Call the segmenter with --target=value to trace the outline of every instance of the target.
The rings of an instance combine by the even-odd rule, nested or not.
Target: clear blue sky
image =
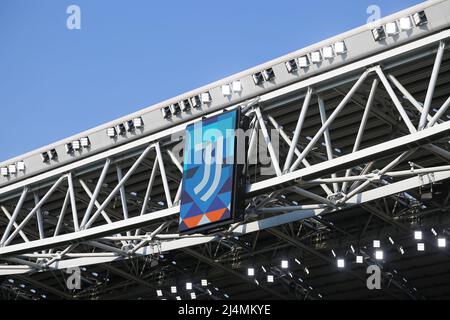
[[[368,18],[367,7],[372,4],[380,6],[383,17],[422,1],[418,0],[330,0],[300,1],[296,0],[258,1],[237,0],[217,1],[206,0],[176,1],[131,0],[127,1],[103,0],[0,0],[0,161],[8,159],[122,116],[298,49],[364,24]],[[81,7],[81,30],[67,30],[66,25],[66,9],[71,3]]]

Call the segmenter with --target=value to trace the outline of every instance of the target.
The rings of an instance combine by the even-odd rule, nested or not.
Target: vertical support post
[[[427,92],[424,104],[423,111],[421,116],[419,125],[418,130],[423,130],[426,124],[427,117],[429,114],[429,112],[433,98],[437,80],[439,73],[445,48],[445,43],[441,40],[438,50],[432,72]]]
[[[326,149],[328,160],[332,160],[333,158],[333,150],[331,142],[331,136],[330,138],[329,128],[327,127],[324,132],[324,137],[326,148]],[[326,114],[325,106],[323,98],[320,96],[318,96],[318,102],[320,115],[322,126],[325,124],[327,119]],[[333,188],[335,193],[337,193],[339,188],[337,183],[333,183]],[[336,178],[336,173],[332,173],[332,178]]]
[[[40,239],[44,239],[44,230],[42,214],[40,207],[36,212],[36,216],[38,228],[39,236]],[[34,198],[35,206],[39,203],[39,197],[37,193],[35,191],[33,194]]]
[[[259,107],[255,107],[255,113],[258,119],[260,127],[264,137],[269,153],[274,168],[277,176],[281,176],[282,174],[277,157],[277,155],[274,149],[272,144],[266,127]]]
[[[72,214],[73,218],[73,222],[75,231],[79,231],[78,215],[77,211],[76,204],[75,192],[73,182],[72,175],[70,172],[68,175],[68,184],[70,197]]]
[[[156,153],[158,160],[159,167],[162,181],[165,193],[167,204],[169,208],[173,206],[171,197],[170,190],[168,183],[165,169],[161,151],[160,147],[159,142],[155,144],[156,149]]]
[[[291,166],[294,154],[303,126],[309,106],[312,94],[312,88],[308,87],[307,93],[303,104],[293,136],[291,145],[289,149],[287,157],[283,168],[283,172],[287,172],[290,167]]]
[[[362,139],[366,126],[370,113],[374,100],[377,89],[379,84],[379,80],[374,78],[367,102],[361,122],[354,145],[352,152],[353,153],[359,150],[359,149]],[[344,182],[342,188],[342,192],[344,193],[347,191],[348,183],[349,182]],[[349,177],[351,172],[351,168],[346,171],[345,177]]]

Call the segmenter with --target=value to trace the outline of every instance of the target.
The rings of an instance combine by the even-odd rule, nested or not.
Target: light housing
[[[378,260],[383,260],[384,254],[382,250],[377,250],[375,253],[375,259]]]
[[[232,82],[232,88],[233,92],[238,93],[242,92],[242,85],[240,80],[237,80]]]
[[[204,92],[206,93],[202,93],[201,96],[201,102],[204,103],[210,103],[211,101],[211,96],[209,92]]]
[[[437,243],[438,243],[438,247],[441,248],[445,248],[446,246],[446,238],[438,238]]]
[[[422,231],[415,231],[414,234],[414,238],[417,240],[421,240],[423,239],[423,235]]]
[[[269,283],[273,283],[274,281],[274,276],[272,275],[267,275],[267,282]]]
[[[413,25],[410,17],[408,16],[409,17],[404,17],[399,20],[399,25],[401,30],[404,31],[409,30],[413,28]]]
[[[255,85],[259,85],[263,83],[264,79],[264,77],[262,73],[260,72],[257,73],[252,75],[253,80],[255,84]]]
[[[180,104],[181,106],[181,110],[184,112],[189,111],[191,108],[191,103],[189,99],[187,99],[183,100]]]
[[[170,108],[172,115],[180,114],[179,113],[181,112],[181,108],[179,103],[175,103],[171,105],[170,104]]]
[[[113,127],[109,128],[107,130],[107,136],[111,138],[116,137],[117,133],[115,128]]]
[[[17,168],[15,164],[12,164],[8,166],[8,170],[10,174],[16,174],[17,172]]]
[[[321,62],[322,60],[322,55],[320,51],[318,49],[317,51],[313,51],[311,54],[311,59],[312,63],[315,63],[316,64]]]
[[[344,41],[339,41],[334,44],[334,52],[338,55],[345,54],[347,50],[346,46]]]
[[[265,80],[266,81],[270,81],[274,79],[275,78],[275,74],[272,68],[269,68],[263,71],[263,76]]]
[[[298,70],[298,67],[296,62],[295,59],[291,59],[293,60],[290,60],[286,62],[285,61],[286,68],[289,73],[292,73]]]
[[[198,96],[195,96],[190,99],[191,103],[191,104],[194,108],[198,108],[201,107],[201,100],[200,96],[196,95]]]
[[[156,290],[157,296],[160,297],[163,295],[162,292],[162,290]]]
[[[381,244],[380,245],[380,240],[374,240],[373,243],[373,247],[376,248],[380,248]]]
[[[281,268],[286,269],[288,268],[289,264],[287,260],[282,260],[281,263]]]
[[[425,244],[423,243],[418,243],[417,245],[417,249],[420,253],[421,252],[425,251]]]
[[[187,282],[186,285],[186,290],[192,290],[192,283],[191,282]]]
[[[303,56],[298,58],[298,64],[300,68],[306,68],[310,66],[310,61],[307,55]]]
[[[135,128],[142,128],[144,124],[143,125],[143,121],[141,117],[137,117],[133,119],[133,124]]]
[[[208,281],[206,279],[202,279],[201,281],[201,285],[205,287],[208,285]]]
[[[172,114],[169,106],[166,106],[161,109],[162,114],[164,119],[170,118]],[[119,133],[120,135],[120,130]]]
[[[171,293],[175,294],[176,292],[177,294],[177,287],[176,286],[172,286],[171,289]]]
[[[65,146],[66,153],[68,154],[72,154],[74,151],[72,143],[67,143]]]
[[[395,21],[393,22],[387,23],[385,27],[386,33],[388,36],[392,36],[398,34],[399,32],[399,30],[396,22]]]
[[[45,152],[41,153],[41,158],[42,162],[46,163],[50,161],[50,157],[48,152]]]
[[[337,259],[337,267],[340,268],[344,268],[345,266],[345,260],[343,259]]]
[[[324,58],[327,59],[332,59],[334,56],[334,51],[332,46],[330,45],[331,46],[327,46],[322,49],[322,53]]]
[[[126,129],[124,124],[122,123],[120,123],[117,127],[118,134],[123,135],[127,134],[126,133]]]
[[[376,28],[372,30],[372,34],[374,38],[375,41],[380,41],[385,39],[386,37],[386,33],[383,27],[382,26],[377,28]]]
[[[49,156],[51,160],[55,160],[59,157],[58,156],[56,149],[51,149],[49,152]]]
[[[25,171],[25,165],[24,161],[20,161],[18,162],[17,163],[17,167],[18,171]]]
[[[417,26],[421,26],[427,23],[428,21],[427,17],[424,11],[421,11],[416,13],[412,15],[414,23]]]
[[[81,141],[79,140],[76,140],[72,141],[72,146],[75,151],[77,151],[81,149]]]
[[[91,144],[89,139],[88,137],[84,137],[80,139],[80,143],[83,148],[87,148],[90,147]]]
[[[223,97],[224,96],[231,96],[231,88],[229,84],[224,84],[226,85],[222,85],[221,89]]]
[[[3,176],[8,176],[9,172],[8,174],[8,169],[7,167],[3,167],[1,168],[0,169],[0,174]]]
[[[248,268],[247,273],[248,276],[254,276],[255,275],[255,271],[254,268]]]
[[[195,292],[191,292],[190,297],[191,295],[191,299],[194,299],[192,300],[196,299],[196,295]]]
[[[358,255],[357,257],[356,255],[356,263],[358,264],[362,264],[363,262],[363,256]]]

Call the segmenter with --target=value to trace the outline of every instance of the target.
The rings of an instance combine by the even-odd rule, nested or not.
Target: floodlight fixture
[[[225,96],[231,96],[231,86],[228,84],[224,84],[226,85],[222,85],[221,91],[222,89],[222,95]]]
[[[320,51],[321,50],[316,50],[318,51],[313,51],[311,54],[311,59],[312,63],[315,63],[316,64],[321,62],[322,60],[322,55]]]
[[[373,243],[373,247],[376,248],[380,248],[381,245],[380,240],[374,240]]]
[[[24,161],[18,161],[17,163],[17,167],[18,171],[25,171],[25,165]]]
[[[386,33],[383,27],[381,25],[380,27],[373,29],[372,32],[373,36],[375,41],[380,41],[385,39],[386,37]]]
[[[242,85],[240,80],[237,80],[232,82],[232,91],[236,93],[238,93],[242,92]]]
[[[363,256],[358,255],[357,257],[356,255],[356,263],[358,264],[362,264],[363,262]]]
[[[281,268],[286,269],[288,268],[289,264],[287,260],[282,260],[281,263]]]
[[[66,153],[68,154],[72,154],[74,151],[72,143],[67,143],[65,146]]]
[[[191,292],[191,294],[190,295],[192,300],[196,299],[196,295],[195,292]]]
[[[417,240],[422,240],[423,236],[423,235],[422,231],[415,231],[414,234],[414,238]]]
[[[191,100],[191,104],[194,108],[198,108],[201,107],[201,100],[200,96],[196,95],[198,96],[191,97],[190,102]]]
[[[255,271],[254,268],[248,268],[247,272],[248,276],[254,276],[255,275]]]
[[[343,259],[337,259],[337,267],[340,268],[344,268],[345,266],[345,260]]]
[[[338,55],[340,55],[346,53],[347,49],[344,41],[339,41],[334,44],[334,52]]]
[[[375,259],[378,260],[383,260],[384,254],[382,250],[377,250],[375,253]]]
[[[0,169],[0,174],[3,176],[7,176],[9,175],[8,170],[8,168],[7,167],[3,167],[1,168]]]
[[[201,94],[201,102],[204,103],[210,103],[211,101],[211,96],[209,92],[205,92]]]
[[[90,141],[91,140],[87,137],[84,137],[80,139],[80,143],[83,148],[89,148],[91,144]]]
[[[427,23],[428,21],[427,17],[424,11],[420,11],[422,12],[418,12],[414,14],[413,15],[413,20],[415,25],[417,26],[421,26]]]
[[[417,249],[420,253],[421,252],[425,251],[425,244],[423,243],[418,243],[417,245]]]
[[[160,297],[163,295],[162,292],[162,290],[156,290],[157,296]]]
[[[192,290],[192,283],[191,282],[187,282],[186,285],[186,290]]]
[[[133,118],[133,124],[135,128],[142,128],[144,125],[143,121],[141,117],[135,117],[137,118]]]
[[[59,157],[58,156],[56,149],[51,149],[49,152],[49,156],[51,160],[55,160]]]
[[[175,103],[171,105],[170,104],[170,108],[172,115],[180,114],[179,113],[181,112],[181,108],[179,103]]]
[[[184,112],[189,111],[191,108],[191,103],[189,99],[186,99],[181,102],[180,101],[181,110]]]
[[[15,174],[17,173],[17,169],[16,164],[12,164],[8,166],[8,170],[10,174]]]
[[[310,61],[307,55],[303,56],[298,58],[298,64],[300,68],[306,68],[310,66]]]
[[[392,36],[398,34],[399,32],[398,26],[396,22],[395,21],[393,22],[387,23],[385,27],[386,31],[386,33],[388,36]]]
[[[175,294],[176,292],[177,294],[177,287],[175,286],[171,286],[171,293]]]
[[[123,123],[119,123],[121,124],[117,125],[117,130],[118,134],[123,135],[127,134],[126,133],[126,129],[124,124]],[[167,108],[163,108],[170,114],[170,109],[171,108],[167,109],[169,107],[165,107]]]
[[[404,17],[399,20],[400,29],[403,31],[409,30],[413,28],[413,25],[410,17],[408,16],[409,17]]]
[[[107,136],[111,138],[112,138],[116,137],[117,133],[115,128],[113,127],[109,128],[108,128],[106,132],[107,132]],[[161,110],[163,110],[162,108]]]
[[[81,149],[81,141],[79,140],[76,140],[72,141],[72,144],[73,150],[77,151]]]
[[[441,248],[445,248],[446,246],[446,238],[438,238],[438,247]]]
[[[323,57],[326,59],[330,59],[334,57],[334,51],[332,46],[330,45],[331,46],[327,46],[322,49]]]
[[[263,83],[264,79],[264,77],[262,73],[260,72],[258,72],[254,74],[253,73],[252,77],[255,84],[255,85],[259,85]]]
[[[267,68],[269,69],[264,70],[262,73],[265,81],[270,81],[274,79],[275,78],[275,74],[273,69],[271,68]]]
[[[285,63],[287,71],[290,73],[292,73],[298,70],[298,67],[296,62],[295,59],[291,59],[293,60],[290,60]]]
[[[201,285],[204,287],[206,287],[208,285],[208,281],[206,279],[202,279],[201,281]]]

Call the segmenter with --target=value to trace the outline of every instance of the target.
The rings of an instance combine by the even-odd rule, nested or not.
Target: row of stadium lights
[[[384,252],[381,248],[381,240],[373,240],[373,248],[375,249],[374,256],[375,260],[382,261],[384,258]],[[431,228],[431,232],[436,238],[437,248],[446,248],[447,242],[445,237],[438,237],[438,235],[434,228]],[[331,250],[331,253],[336,260],[337,267],[341,269],[345,267],[346,260],[342,258],[338,258],[334,250]],[[414,231],[414,239],[418,241],[423,240],[423,231]],[[425,242],[417,242],[417,252],[425,252]],[[356,260],[354,261],[358,264],[364,264],[364,257],[361,255],[356,255]],[[398,244],[397,249],[401,255],[404,255],[405,253],[404,247]],[[391,245],[395,245],[394,240],[390,237],[388,237],[388,241],[389,241]],[[353,253],[356,254],[356,252],[353,246],[350,246]]]
[[[30,288],[30,292],[38,298],[47,299],[47,296],[44,294],[39,294],[36,289],[32,288]],[[22,289],[26,289],[26,285],[22,283],[18,286]],[[15,284],[15,280],[10,278],[8,281],[11,284]]]
[[[394,36],[398,34],[402,31],[409,31],[415,27],[419,27],[426,24],[428,20],[424,11],[415,13],[411,16],[403,17],[398,20],[388,23],[386,25],[378,27],[372,30],[373,38],[374,36],[375,41],[381,41],[389,37]]]
[[[194,292],[194,287],[192,282],[186,282],[185,287],[186,290],[189,295],[189,297],[193,300],[197,299],[197,295],[195,291]],[[211,297],[213,294],[212,290],[207,287],[211,285],[206,279],[202,279],[200,283],[201,287],[205,288],[205,290]],[[165,300],[164,295],[164,293],[162,289],[157,289],[156,292],[157,297],[162,299]],[[179,294],[179,289],[175,286],[171,286],[170,289],[170,293],[173,294]],[[182,300],[181,295],[177,295],[175,300]],[[227,299],[229,299],[229,295],[225,293],[222,295]],[[215,287],[213,289],[217,292],[219,292],[219,288]]]

